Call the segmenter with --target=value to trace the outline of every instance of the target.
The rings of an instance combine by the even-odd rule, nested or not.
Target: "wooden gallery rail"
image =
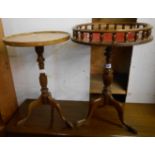
[[[82,24],[74,27],[73,30],[73,36],[72,40],[76,42],[90,45],[102,45],[109,46],[113,45],[118,46],[130,46],[138,44],[142,44],[148,42],[152,40],[151,34],[151,30],[152,28],[149,24],[141,23],[96,23],[89,23],[87,24]]]
[[[103,73],[103,79],[104,87],[102,91],[101,97],[94,100],[90,101],[89,108],[89,110],[86,118],[77,122],[77,126],[80,126],[89,122],[93,115],[97,107],[101,107],[106,105],[110,105],[114,107],[116,110],[118,114],[119,119],[121,122],[122,126],[132,133],[137,133],[137,131],[128,125],[124,122],[124,104],[121,103],[115,100],[112,95],[111,90],[111,85],[113,81],[112,59],[112,50],[114,46],[131,46],[145,43],[149,42],[153,39],[151,35],[151,32],[152,28],[149,24],[141,23],[112,23],[108,22],[110,23],[91,23],[78,25],[73,28],[73,35],[72,40],[75,42],[82,44],[91,45],[102,46],[106,47],[104,52],[105,56],[105,65]]]

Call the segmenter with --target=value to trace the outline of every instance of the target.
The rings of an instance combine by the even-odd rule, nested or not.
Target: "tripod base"
[[[130,132],[134,133],[132,134],[137,134],[137,131],[133,128],[125,123],[124,120],[124,116],[123,118],[124,112],[124,108],[123,104],[122,104],[114,99],[112,96],[113,95],[109,95],[109,94],[107,95],[102,97],[90,102],[88,114],[86,118],[78,121],[76,124],[77,127],[84,125],[88,125],[95,111],[98,107],[103,107],[107,105],[109,105],[113,106],[116,110],[120,121],[123,128],[124,128]]]
[[[28,107],[28,112],[26,116],[27,117],[25,117],[17,122],[17,125],[21,125],[22,124],[28,120],[33,110],[37,107],[45,103],[44,102],[46,99],[46,104],[49,104],[51,107],[51,122],[50,127],[54,126],[53,125],[53,110],[56,109],[60,117],[65,123],[69,128],[73,128],[73,124],[71,122],[67,121],[67,120],[63,114],[60,104],[54,99],[52,98],[50,94],[45,99],[44,101],[41,95],[37,100],[31,102]]]

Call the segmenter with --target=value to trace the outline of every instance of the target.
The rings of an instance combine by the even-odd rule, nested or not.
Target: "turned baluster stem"
[[[47,83],[48,83],[47,79],[47,75],[45,73],[44,66],[44,62],[45,60],[43,56],[44,48],[43,46],[37,46],[36,48],[35,46],[35,50],[36,52],[38,57],[37,60],[40,71],[39,82],[40,82],[41,90],[41,95],[43,103],[47,103],[47,98],[49,94],[48,92]]]
[[[105,55],[105,65],[103,73],[103,79],[104,87],[102,92],[103,94],[103,96],[108,96],[108,94],[111,94],[111,88],[110,88],[113,78],[112,63],[112,46],[108,46],[110,47],[106,47],[104,55]]]
[[[102,42],[103,41],[103,37],[104,33],[102,31],[100,34],[100,41]]]
[[[125,29],[125,24],[122,24],[122,29]]]
[[[92,42],[93,37],[91,31],[89,34],[89,41]]]
[[[106,30],[110,29],[109,28],[109,24],[106,24]]]
[[[138,39],[138,32],[136,30],[134,38],[136,42]]]
[[[128,32],[125,32],[124,37],[124,42],[127,42],[128,40]]]
[[[115,24],[114,27],[115,31],[117,28],[117,24]]]
[[[94,25],[92,23],[91,29],[94,30]]]
[[[38,58],[37,59],[38,65],[40,70],[44,69],[44,62],[45,60],[43,56],[44,48],[43,46],[39,46],[35,47],[35,50],[37,54]]]
[[[99,30],[101,30],[101,24],[99,24],[98,27]]]
[[[84,32],[81,32],[80,37],[81,35],[81,39],[83,42],[84,36]]]
[[[77,38],[77,31],[74,31],[73,34],[73,36],[76,40]]]
[[[142,34],[141,39],[143,40],[145,37],[145,31],[142,31]]]
[[[116,33],[112,33],[112,42],[114,43],[116,40]]]

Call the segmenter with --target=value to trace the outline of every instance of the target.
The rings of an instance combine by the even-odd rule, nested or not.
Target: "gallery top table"
[[[144,23],[131,23],[127,22],[125,23],[106,22],[102,23],[91,23],[76,25],[73,29],[73,33],[72,40],[77,43],[81,44],[100,46],[106,47],[105,50],[105,65],[103,73],[103,78],[104,88],[103,88],[101,97],[96,99],[92,101],[90,101],[90,104],[88,114],[86,118],[77,122],[77,125],[80,126],[89,122],[95,111],[97,107],[108,105],[112,105],[116,110],[118,114],[119,119],[123,127],[133,133],[137,133],[137,131],[125,123],[123,115],[124,115],[124,104],[122,104],[114,99],[111,92],[111,86],[113,79],[112,61],[112,57],[113,47],[116,46],[131,46],[145,43],[150,42],[153,38],[151,34],[152,26],[148,24]]]
[[[149,42],[153,39],[151,35],[152,26],[148,24],[144,23],[138,23],[130,22],[132,23],[127,22],[123,22],[115,23],[108,22],[104,23],[90,23],[82,24],[78,25],[73,28],[73,35],[72,40],[78,43],[90,45],[94,45],[117,46],[131,46],[139,44],[141,44]]]
[[[24,33],[12,35],[4,38],[3,40],[6,45],[20,47],[35,47],[35,50],[38,56],[37,61],[39,66],[40,72],[39,80],[41,87],[41,94],[39,98],[31,103],[28,108],[28,113],[26,117],[18,122],[18,124],[21,124],[26,121],[29,117],[33,109],[38,106],[42,104],[50,104],[51,106],[51,115],[52,113],[51,120],[51,125],[53,125],[53,109],[56,108],[61,118],[66,124],[67,126],[72,127],[73,127],[72,123],[71,123],[68,121],[66,119],[63,114],[62,110],[58,102],[54,99],[53,99],[51,94],[48,90],[47,85],[47,76],[45,73],[44,64],[44,60],[45,60],[43,56],[44,48],[44,46],[57,44],[62,43],[70,39],[70,35],[66,32],[56,31],[43,31],[45,32],[40,32]]]

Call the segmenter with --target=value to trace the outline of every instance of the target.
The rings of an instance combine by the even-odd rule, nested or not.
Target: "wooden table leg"
[[[57,111],[60,117],[65,123],[68,127],[73,128],[74,127],[72,123],[67,120],[64,115],[62,109],[60,105],[56,100],[52,98],[53,97],[49,95],[48,98],[48,103],[52,106],[50,107],[54,109],[54,107]]]
[[[116,110],[118,114],[119,119],[123,127],[129,131],[135,134],[137,133],[137,131],[128,125],[124,122],[124,105],[117,101],[112,97],[111,89],[111,85],[113,80],[112,61],[112,47],[110,46],[111,47],[107,47],[105,53],[106,58],[106,62],[103,74],[103,79],[104,87],[102,92],[102,96],[100,98],[96,99],[95,100],[90,102],[88,114],[86,118],[81,120],[77,122],[77,126],[85,125],[88,124],[93,115],[95,110],[96,110],[100,103],[102,103],[103,106],[108,105],[109,105],[113,106]]]
[[[80,126],[89,124],[90,121],[96,109],[99,107],[100,103],[102,103],[103,99],[102,101],[102,98],[98,98],[100,99],[97,99],[93,101],[92,100],[89,104],[89,108],[88,112],[87,117],[81,120],[77,121],[76,126],[79,127]]]
[[[65,123],[68,127],[73,128],[73,124],[66,119],[62,111],[60,104],[54,99],[52,97],[51,93],[48,91],[47,84],[48,83],[47,76],[45,73],[44,68],[44,60],[45,60],[43,56],[44,48],[43,46],[38,46],[34,48],[36,49],[35,50],[38,56],[38,58],[37,59],[40,71],[39,81],[41,86],[41,95],[38,100],[34,101],[31,103],[30,104],[28,108],[28,112],[26,116],[27,117],[25,117],[17,123],[19,125],[25,122],[30,116],[33,110],[34,109],[38,106],[42,104],[47,104],[51,105],[51,108],[56,109],[58,113],[60,116],[60,117]],[[51,126],[53,125],[52,122],[53,123],[51,120]],[[53,114],[51,114],[51,117],[53,117]],[[53,110],[50,111],[53,113]],[[53,118],[50,119],[53,120]]]
[[[113,106],[116,110],[118,114],[119,119],[123,127],[129,131],[135,134],[137,134],[137,131],[133,128],[124,122],[124,105],[118,101],[116,100],[111,96],[109,96],[109,101],[110,99],[109,104],[109,105]]]
[[[34,109],[42,104],[41,99],[41,98],[38,99],[30,103],[28,107],[28,112],[26,116],[27,117],[25,117],[17,122],[18,125],[22,124],[27,121],[31,114],[33,110]]]

